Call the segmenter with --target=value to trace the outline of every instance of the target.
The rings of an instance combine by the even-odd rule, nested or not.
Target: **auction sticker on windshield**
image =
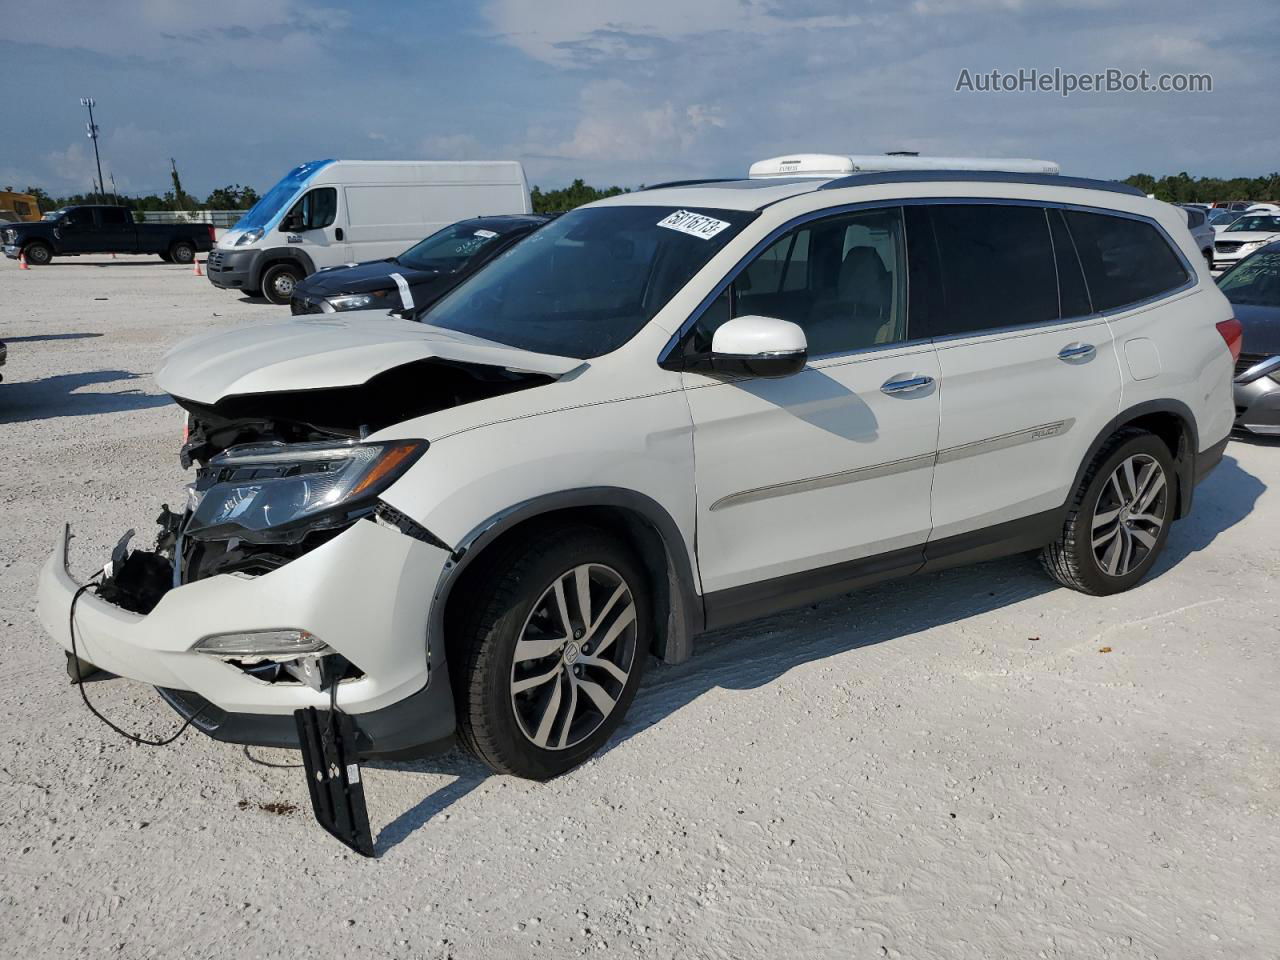
[[[657,223],[657,225],[703,239],[710,239],[731,225],[727,222],[681,209],[676,211]]]

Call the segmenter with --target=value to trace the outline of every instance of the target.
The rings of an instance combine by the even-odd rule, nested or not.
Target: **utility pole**
[[[98,175],[97,179],[98,183],[100,200],[105,201],[105,194],[103,190],[103,180],[98,145],[98,128],[94,120],[93,111],[96,101],[90,97],[80,98],[80,104],[88,109],[89,121],[87,125],[87,135],[93,142]]]
[[[116,205],[120,205],[119,197],[113,172],[109,172],[108,176],[112,184],[113,190],[113,198]]]

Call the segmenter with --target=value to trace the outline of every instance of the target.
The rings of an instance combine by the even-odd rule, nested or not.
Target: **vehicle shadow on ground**
[[[171,264],[157,258],[145,261],[133,260],[118,260],[88,261],[78,258],[56,259],[50,262],[30,269],[45,269],[53,267],[85,266],[105,268],[132,267],[180,266],[188,270],[192,269],[192,264]]]
[[[142,379],[141,375],[124,370],[105,370],[80,373],[62,374],[36,380],[0,384],[0,424],[26,421],[140,410],[172,404],[168,396],[148,394],[133,389],[115,392],[77,392],[86,387]]]
[[[68,333],[22,336],[9,336],[0,338],[6,344],[73,340],[103,337],[102,333],[85,332],[83,333]]]
[[[1159,576],[1192,554],[1208,547],[1219,534],[1234,526],[1252,512],[1254,505],[1266,488],[1264,483],[1241,467],[1236,459],[1228,454],[1196,490],[1190,515],[1173,526],[1164,551],[1153,567],[1152,576]]]
[[[606,754],[713,689],[750,690],[774,682],[795,667],[989,613],[1062,588],[1042,572],[1037,555],[1032,553],[885,583],[837,598],[699,636],[692,660],[671,668],[649,661],[647,675],[619,731],[596,757]],[[1246,518],[1266,486],[1229,456],[1197,490],[1192,515],[1174,526],[1165,550],[1152,575],[1156,577],[1188,556],[1208,546],[1218,535]],[[489,774],[484,766],[459,750],[412,763],[371,764],[389,769],[452,775],[455,779],[403,813],[379,833],[376,844],[379,854],[399,843],[455,801],[473,791]]]

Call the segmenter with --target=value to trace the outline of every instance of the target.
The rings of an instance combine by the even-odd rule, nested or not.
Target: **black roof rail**
[[[689,179],[664,182],[640,187],[636,192],[643,192],[657,189],[729,182],[742,179],[741,177],[720,177],[716,178]]]
[[[854,174],[830,181],[820,186],[818,190],[826,190],[894,183],[929,182],[981,182],[1027,184],[1089,189],[1142,197],[1147,196],[1141,189],[1120,182],[1058,175],[991,171],[945,170],[903,170]]]

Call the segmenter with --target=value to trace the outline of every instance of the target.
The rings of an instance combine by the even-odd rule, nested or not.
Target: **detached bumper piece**
[[[356,729],[352,717],[339,711],[323,711],[308,707],[294,712],[314,816],[320,826],[345,845],[366,858],[375,855],[356,746]]]

